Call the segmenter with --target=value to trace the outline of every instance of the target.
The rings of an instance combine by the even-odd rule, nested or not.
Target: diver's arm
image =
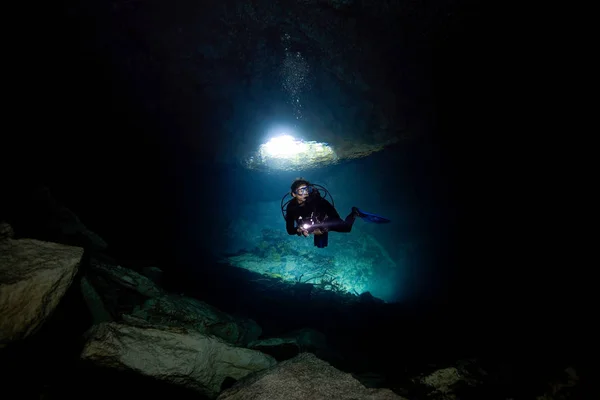
[[[296,228],[295,225],[294,219],[291,215],[287,214],[286,217],[286,229],[288,234],[291,235],[298,235],[299,233]]]

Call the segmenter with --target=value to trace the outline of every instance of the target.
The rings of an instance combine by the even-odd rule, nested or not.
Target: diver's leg
[[[327,247],[328,243],[328,232],[325,232],[320,235],[314,235],[314,246],[321,248]]]
[[[356,218],[356,214],[352,211],[346,218],[345,220],[337,219],[332,221],[328,221],[328,230],[338,232],[344,233],[351,232],[352,227],[354,222]]]

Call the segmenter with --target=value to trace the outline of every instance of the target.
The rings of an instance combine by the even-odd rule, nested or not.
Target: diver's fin
[[[380,224],[384,223],[388,223],[392,221],[384,217],[374,214],[362,211],[356,207],[351,208],[355,214],[359,217],[368,222]]]

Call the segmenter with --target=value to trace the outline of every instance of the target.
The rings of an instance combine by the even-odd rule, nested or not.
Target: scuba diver
[[[354,221],[358,217],[368,222],[377,223],[389,223],[389,219],[373,214],[362,211],[356,207],[352,207],[351,213],[343,221],[335,209],[332,198],[326,189],[319,185],[312,184],[303,178],[298,178],[291,184],[291,193],[285,195],[282,201],[282,213],[286,222],[287,234],[308,237],[310,233],[314,235],[314,245],[319,248],[325,248],[328,244],[328,232],[333,231],[346,233],[351,231]],[[321,194],[320,190],[325,191],[325,196],[329,194],[332,204]],[[289,194],[293,197],[283,205],[283,201]]]

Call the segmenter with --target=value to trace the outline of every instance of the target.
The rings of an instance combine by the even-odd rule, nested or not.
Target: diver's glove
[[[297,230],[297,235],[299,236],[303,236],[307,237],[309,236],[309,232],[305,229],[301,227],[298,227]]]

